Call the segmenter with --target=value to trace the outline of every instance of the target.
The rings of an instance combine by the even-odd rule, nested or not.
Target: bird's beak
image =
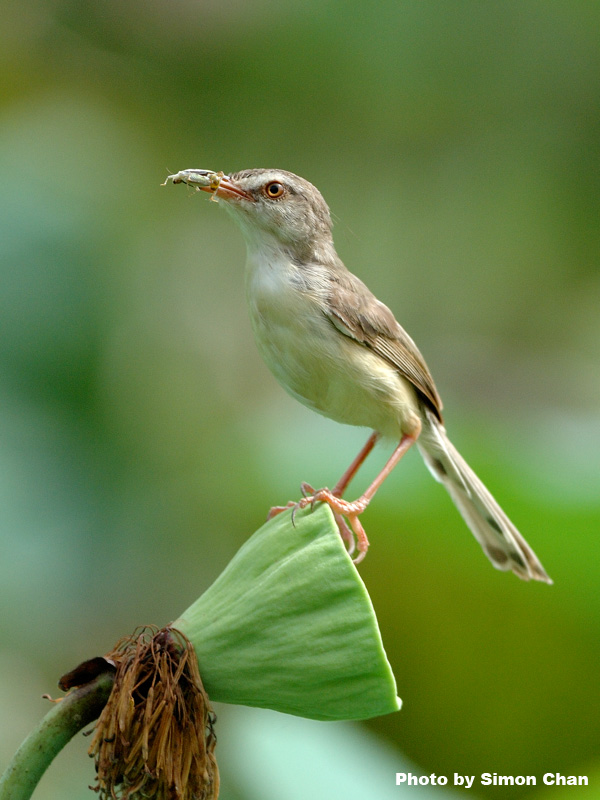
[[[221,198],[225,200],[240,199],[253,200],[253,197],[238,184],[222,172],[217,172],[209,170],[195,169],[186,169],[167,177],[166,184],[170,179],[174,183],[184,183],[211,194],[215,197]]]

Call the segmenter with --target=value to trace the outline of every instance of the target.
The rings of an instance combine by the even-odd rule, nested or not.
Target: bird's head
[[[216,198],[224,201],[225,206],[239,224],[248,242],[256,247],[262,244],[278,245],[300,251],[309,252],[321,246],[330,246],[332,242],[332,223],[329,209],[320,192],[308,181],[288,171],[276,169],[253,169],[241,171],[228,175],[207,170],[193,170],[189,169],[170,177],[175,182],[183,182],[210,193]]]

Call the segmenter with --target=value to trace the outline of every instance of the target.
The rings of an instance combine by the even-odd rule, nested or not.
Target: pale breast
[[[265,362],[282,386],[294,397],[317,412],[343,423],[372,428],[395,438],[413,429],[418,411],[418,403],[413,386],[382,358],[336,329],[323,312],[323,299],[317,285],[308,288],[292,263],[274,259],[257,264],[249,257],[246,275],[246,289],[251,322],[258,347]]]

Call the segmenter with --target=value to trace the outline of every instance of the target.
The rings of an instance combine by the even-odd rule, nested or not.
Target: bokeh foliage
[[[491,570],[442,491],[412,454],[389,480],[363,519],[373,545],[361,571],[373,598],[405,708],[368,725],[428,772],[585,773],[596,760],[600,724],[598,567],[600,519],[600,280],[599,275],[600,9],[596,3],[331,1],[258,0],[251,3],[210,0],[91,2],[25,0],[3,8],[0,35],[0,438],[0,598],[0,755],[4,763],[43,710],[36,698],[77,661],[104,651],[139,623],[168,623],[213,580],[246,537],[262,523],[267,507],[296,496],[300,480],[332,485],[367,435],[317,418],[287,398],[267,373],[253,346],[244,306],[242,239],[215,205],[185,190],[158,186],[169,172],[192,166],[227,170],[278,165],[315,181],[333,208],[340,255],[394,311],[419,344],[438,383],[452,436],[536,549],[556,586],[530,586]],[[40,787],[39,799],[64,796],[66,777],[59,770]],[[381,448],[356,483],[358,492],[386,456]]]

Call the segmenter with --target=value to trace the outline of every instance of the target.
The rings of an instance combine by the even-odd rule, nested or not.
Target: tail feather
[[[428,415],[428,422],[418,440],[419,448],[428,467],[436,479],[444,485],[468,526],[492,563],[499,570],[511,570],[524,581],[532,579],[552,583],[536,555],[481,481],[456,450],[448,438],[443,425],[432,415]]]

